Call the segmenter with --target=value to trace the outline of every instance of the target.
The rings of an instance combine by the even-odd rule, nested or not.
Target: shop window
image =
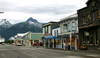
[[[75,46],[75,44],[72,45]]]
[[[90,44],[93,44],[93,32],[90,32]]]
[[[90,32],[89,36],[87,36],[87,44],[93,44],[93,32]]]
[[[90,43],[88,44],[93,44],[93,36],[90,36]]]
[[[87,36],[87,44],[89,44],[90,43],[89,36]]]
[[[98,32],[97,31],[95,32],[96,38],[96,44],[98,44]]]
[[[61,45],[61,39],[57,40],[56,41],[56,45]]]
[[[83,38],[83,44],[87,43],[86,42],[85,38]]]

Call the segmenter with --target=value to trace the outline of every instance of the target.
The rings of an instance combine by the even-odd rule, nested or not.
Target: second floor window
[[[68,32],[67,31],[67,24],[65,24],[64,27],[64,33]]]
[[[68,23],[68,31],[70,31],[71,30],[70,23]]]
[[[97,20],[96,16],[96,12],[94,12],[93,17],[94,20]]]
[[[47,34],[48,32],[48,25],[47,27]]]
[[[75,30],[75,22],[72,22],[72,30]]]
[[[62,26],[63,27],[61,24],[61,30],[60,28],[61,34],[63,30]]]
[[[58,30],[54,30],[54,36],[57,37],[58,35]]]
[[[86,17],[84,15],[83,19],[83,23],[86,23]]]

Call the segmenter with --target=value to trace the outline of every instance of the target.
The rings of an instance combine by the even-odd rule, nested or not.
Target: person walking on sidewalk
[[[66,46],[66,45],[65,41],[63,44],[64,46],[64,51]]]
[[[70,41],[68,45],[68,50],[70,50]]]

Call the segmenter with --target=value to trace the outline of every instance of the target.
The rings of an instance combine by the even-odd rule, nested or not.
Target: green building
[[[41,37],[42,39],[43,34],[41,33],[33,33],[29,32],[29,33],[25,35],[24,41],[24,45],[27,46],[32,46],[35,42],[39,41],[37,42],[42,42]]]

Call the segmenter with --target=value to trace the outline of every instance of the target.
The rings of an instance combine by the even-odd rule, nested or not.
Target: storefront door
[[[77,38],[77,49],[79,49],[79,43]]]

